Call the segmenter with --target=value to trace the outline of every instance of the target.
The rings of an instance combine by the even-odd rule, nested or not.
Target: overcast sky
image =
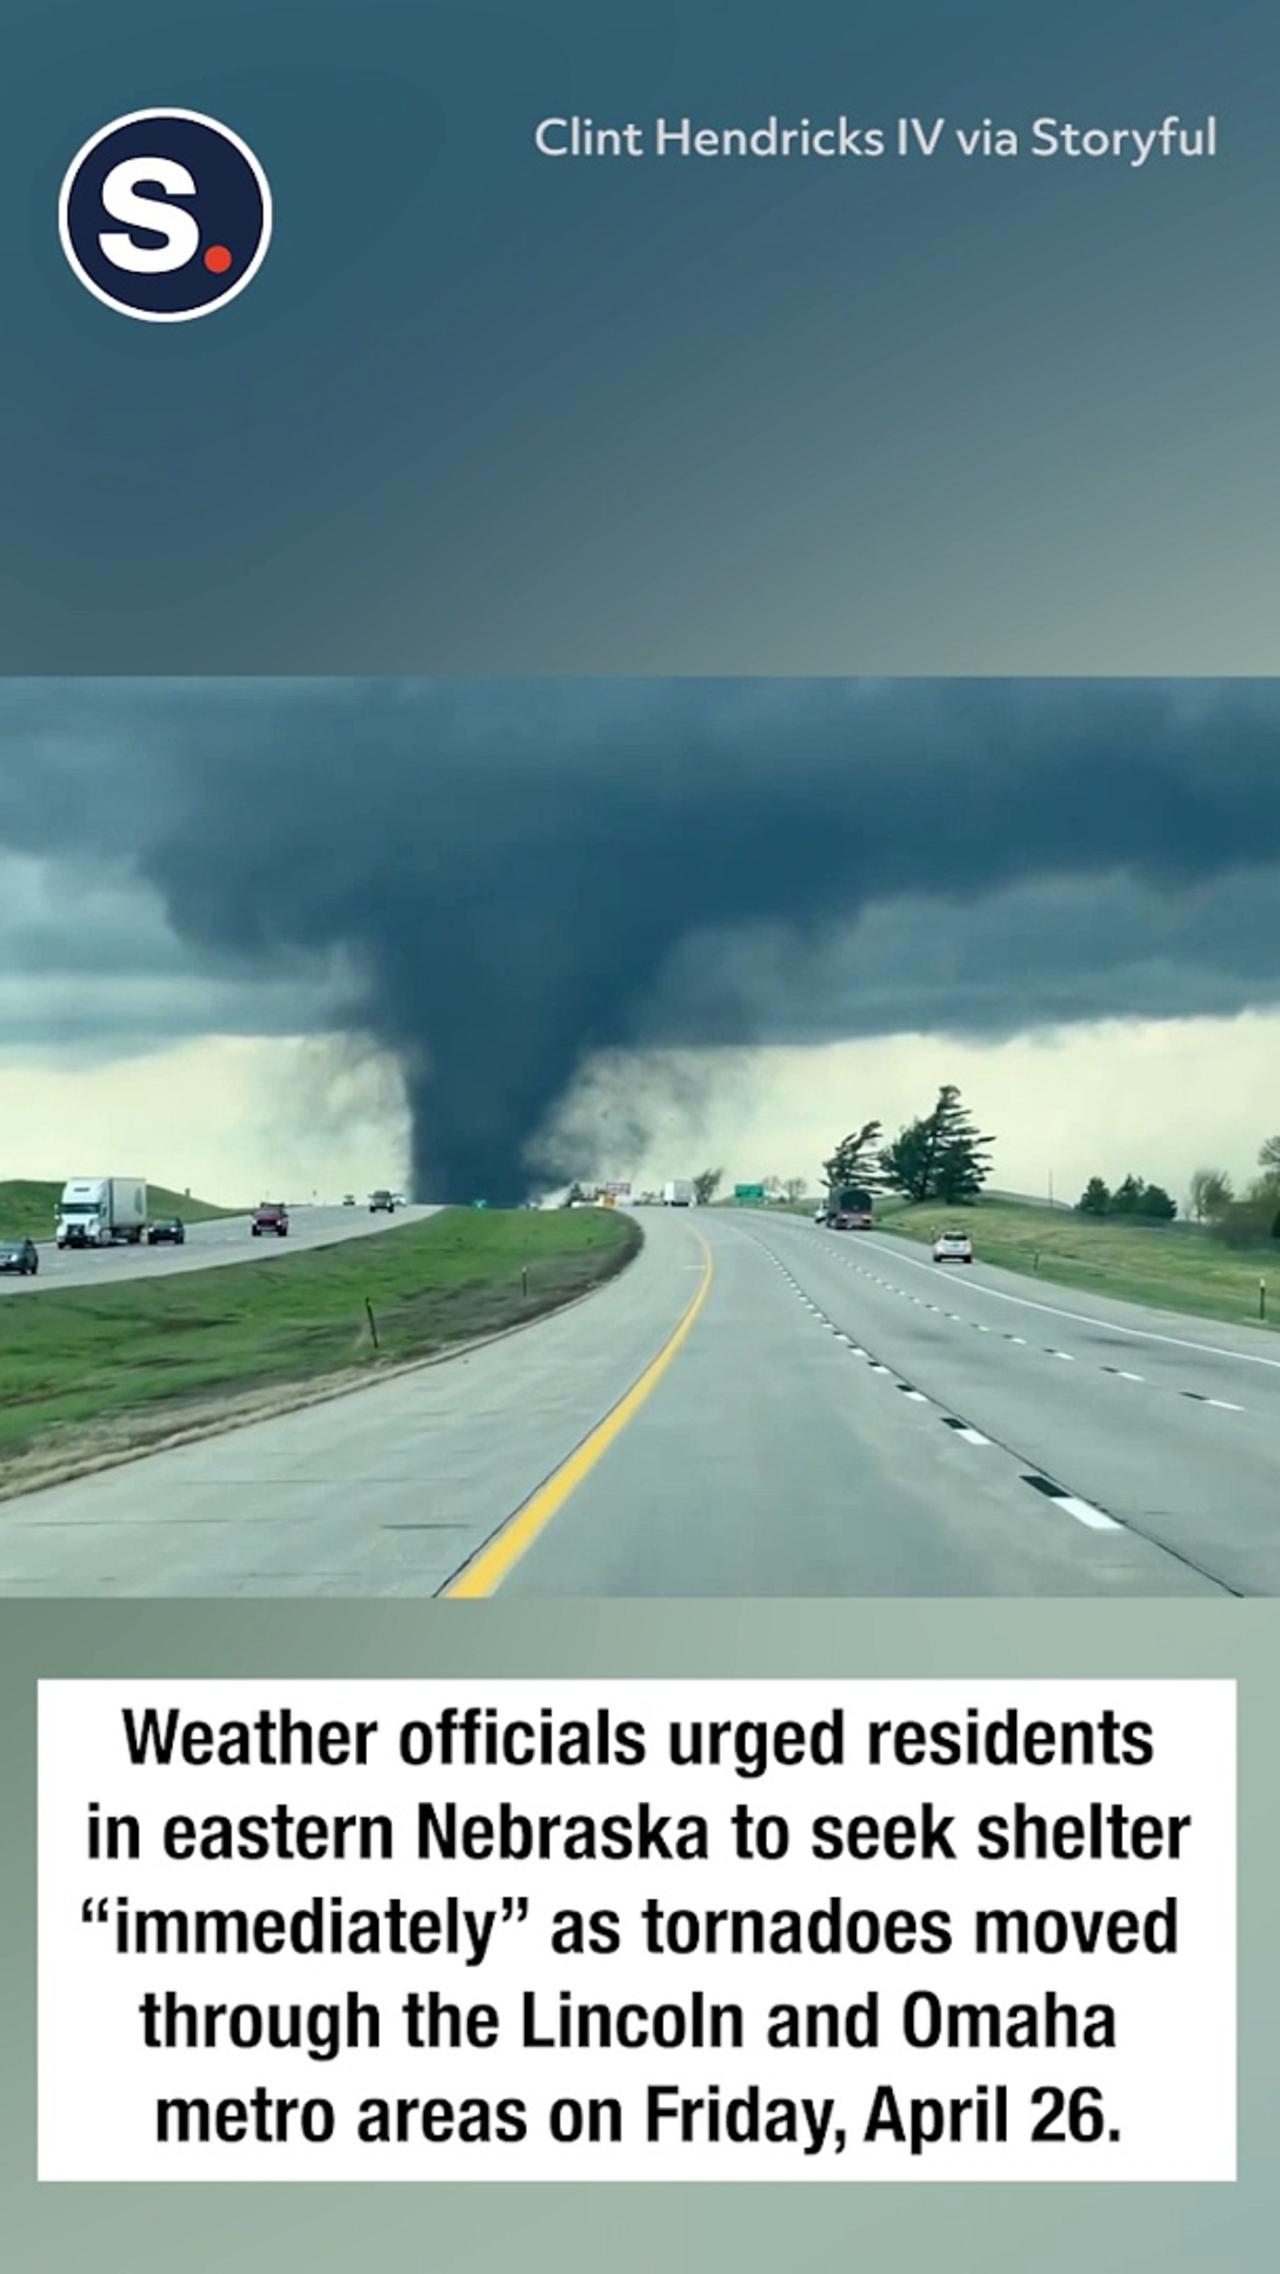
[[[1244,1176],[1280,1112],[1280,691],[1270,683],[10,682],[0,685],[0,1176],[125,1171],[232,1201],[414,1180],[422,1197],[512,1196],[542,1159],[549,1174],[631,1174],[650,1182],[715,1161],[736,1177],[815,1175],[836,1136],[874,1114],[891,1130],[954,1079],[997,1139],[997,1184],[1072,1197],[1089,1174],[1139,1171],[1175,1189],[1206,1159]]]

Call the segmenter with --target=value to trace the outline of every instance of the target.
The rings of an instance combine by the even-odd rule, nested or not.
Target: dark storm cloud
[[[1228,891],[1220,878],[1169,891],[1117,872],[1099,877],[1048,878],[1003,888],[976,902],[916,893],[869,905],[857,920],[799,938],[784,926],[689,937],[674,954],[642,1023],[664,1039],[681,1028],[687,1041],[745,1041],[759,1033],[794,1043],[829,1043],[834,1032],[865,1036],[913,1031],[992,1039],[1085,1020],[1230,1015],[1280,998],[1280,948],[1276,936],[1280,874],[1274,866],[1233,870]]]
[[[60,850],[54,858],[8,850],[0,841],[0,1053],[31,1051],[92,1063],[149,1051],[209,1030],[237,1036],[292,1035],[313,1022],[340,1023],[348,1003],[341,966],[296,949],[251,958],[177,937],[160,898],[125,858]]]
[[[408,1085],[421,1187],[445,1195],[518,1190],[522,1154],[588,1055],[616,1047],[822,1039],[919,1027],[1007,1034],[1062,1019],[1236,1009],[1280,996],[1275,886],[1280,873],[1280,688],[1270,684],[694,682],[18,684],[0,688],[0,844],[48,857],[104,849],[159,894],[185,956],[271,969],[283,955],[347,956],[357,973],[351,1023],[398,1055]]]

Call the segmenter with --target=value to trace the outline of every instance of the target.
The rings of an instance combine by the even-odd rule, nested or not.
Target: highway
[[[1280,1593],[1280,1338],[1101,1300],[988,1268],[934,1267],[925,1249],[880,1234],[840,1234],[765,1212],[646,1210],[644,1252],[621,1277],[578,1305],[486,1347],[343,1397],[0,1506],[0,1592],[40,1595],[721,1595],[1220,1596]]]
[[[301,1206],[291,1210],[288,1237],[252,1236],[250,1215],[188,1224],[183,1245],[122,1245],[90,1250],[58,1250],[53,1241],[39,1243],[40,1271],[33,1277],[0,1276],[0,1293],[33,1295],[45,1289],[81,1285],[112,1285],[128,1279],[217,1266],[297,1252],[388,1229],[403,1222],[423,1219],[435,1211],[426,1206],[399,1208],[393,1217],[372,1213],[365,1207]]]

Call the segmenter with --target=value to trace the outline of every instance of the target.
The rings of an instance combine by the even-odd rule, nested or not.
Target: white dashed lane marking
[[[754,1234],[755,1243],[773,1262],[806,1309],[833,1333],[838,1342],[873,1371],[892,1380],[907,1401],[925,1406],[958,1441],[976,1449],[997,1447],[1018,1462],[1017,1450],[985,1435],[961,1417],[933,1409],[929,1398],[851,1339],[811,1299],[780,1256]],[[1039,1471],[1020,1471],[1021,1481],[1054,1507],[1086,1529],[1129,1533],[1135,1528]],[[1143,1385],[1145,1378],[1133,1371],[1099,1363],[1096,1369],[1119,1379]],[[1201,1403],[1236,1413],[1247,1409],[1195,1392],[1178,1392]],[[883,1286],[891,1285],[845,1255],[839,1259],[861,1276]],[[1240,1591],[1198,1564],[1190,1565],[1229,1595]],[[1137,1534],[1181,1561],[1189,1561],[1165,1543],[1138,1527]],[[1032,1348],[1024,1338],[1002,1330],[1000,1339],[1022,1348]],[[1039,1346],[1039,1353],[1074,1360],[1074,1354],[1057,1351],[1053,1346]],[[908,1299],[940,1316],[937,1306],[913,1296]],[[979,1326],[977,1321],[965,1321],[957,1314],[946,1314],[952,1323]]]
[[[1066,1491],[1048,1478],[1038,1474],[1028,1474],[1023,1479],[1055,1505],[1087,1527],[1096,1530],[1123,1529],[1118,1522],[1088,1501]]]
[[[888,1280],[846,1254],[838,1257],[842,1263],[871,1284],[900,1296],[905,1296],[911,1303],[953,1323],[988,1336],[997,1333],[1000,1339],[1013,1346],[1042,1354],[1064,1363],[1079,1363],[1077,1355],[1054,1346],[1032,1346],[1026,1337],[1004,1330],[996,1330],[976,1319],[969,1319],[960,1314],[944,1311],[938,1304],[931,1302]],[[1221,1411],[1244,1413],[1248,1409],[1234,1402],[1211,1397],[1204,1393],[1184,1390],[1175,1393]],[[1146,1385],[1146,1378],[1135,1371],[1097,1361],[1098,1369],[1112,1378],[1140,1385]],[[1052,1310],[1052,1306],[1031,1304],[1032,1308]],[[1060,1311],[1059,1316],[1074,1317],[1078,1315]],[[786,1277],[792,1277],[785,1266],[781,1266]],[[1167,1394],[1154,1385],[1148,1385],[1157,1389],[1157,1394]],[[1082,1319],[1081,1324],[1091,1324],[1088,1320]],[[800,1293],[798,1282],[792,1281]],[[983,1293],[994,1292],[984,1288]],[[1108,1329],[1115,1332],[1128,1330]],[[1200,1346],[1188,1344],[1192,1349]],[[1275,1361],[1263,1361],[1267,1363],[1280,1363]],[[1176,1339],[1157,1337],[1153,1339]]]
[[[873,1374],[892,1381],[906,1401],[929,1408],[932,1403],[927,1396],[852,1340],[808,1295],[781,1258],[765,1246],[765,1250],[806,1310],[854,1357],[864,1361]],[[1120,1521],[1041,1474],[1024,1472],[1021,1480],[1082,1525],[1094,1530],[1125,1530]],[[937,1414],[944,1427],[961,1442],[976,1448],[989,1448],[994,1441],[956,1415]]]

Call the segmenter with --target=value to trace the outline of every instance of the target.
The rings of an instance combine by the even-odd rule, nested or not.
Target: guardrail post
[[[1259,1320],[1266,1321],[1266,1281],[1263,1277],[1259,1282]]]
[[[374,1349],[379,1349],[380,1345],[374,1313],[370,1301],[366,1298],[365,1307]]]

